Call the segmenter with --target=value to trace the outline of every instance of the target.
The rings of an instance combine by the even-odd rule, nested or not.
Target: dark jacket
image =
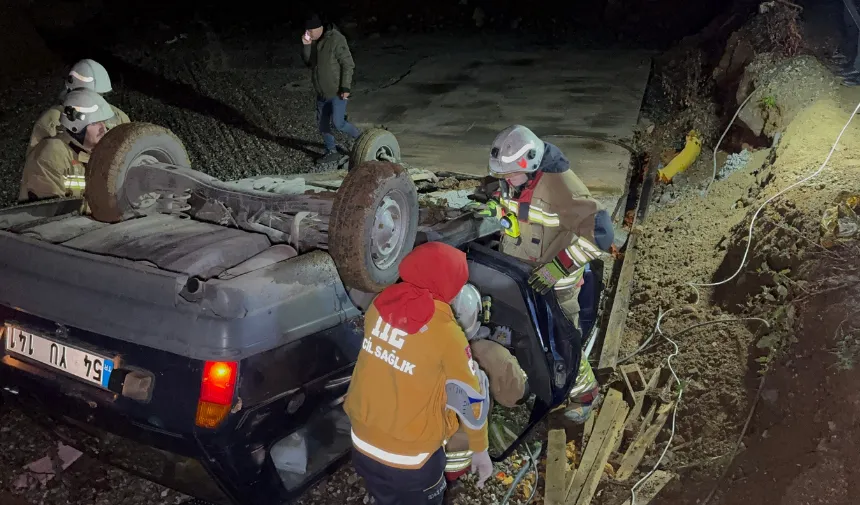
[[[308,45],[303,45],[302,56],[305,63],[311,69],[313,85],[318,97],[327,99],[336,97],[340,92],[350,92],[355,65],[346,39],[333,24],[327,26],[319,40],[315,41]]]

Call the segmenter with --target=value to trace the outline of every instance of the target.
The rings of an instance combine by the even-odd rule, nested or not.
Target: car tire
[[[93,152],[87,166],[85,196],[93,218],[100,222],[113,223],[121,221],[132,206],[123,196],[122,188],[128,169],[146,156],[153,161],[188,167],[192,166],[182,141],[168,129],[154,124],[132,122],[112,128],[99,142]]]
[[[414,246],[417,232],[419,208],[417,190],[406,170],[398,164],[379,161],[369,161],[361,164],[348,173],[337,193],[329,222],[329,252],[334,260],[343,283],[348,287],[375,294],[398,280],[398,265]]]
[[[380,128],[372,128],[363,132],[356,141],[350,155],[349,166],[349,170],[352,170],[364,163],[370,161],[386,161],[399,163],[401,159],[401,152],[399,144],[394,134],[387,130]],[[384,153],[386,160],[379,156]]]

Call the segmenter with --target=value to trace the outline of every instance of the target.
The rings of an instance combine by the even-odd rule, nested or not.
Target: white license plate
[[[114,369],[114,364],[113,360],[90,352],[81,350],[17,328],[12,326],[6,326],[6,352],[22,356],[77,377],[89,383],[107,388],[111,374]]]

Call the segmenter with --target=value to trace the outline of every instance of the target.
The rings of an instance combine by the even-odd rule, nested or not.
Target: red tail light
[[[216,428],[226,417],[230,411],[235,393],[238,366],[237,362],[217,362],[207,361],[204,367],[196,419],[196,425],[205,428]]]

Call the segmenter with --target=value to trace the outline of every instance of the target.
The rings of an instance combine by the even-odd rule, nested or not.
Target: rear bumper
[[[74,380],[52,375],[49,379],[45,371],[5,355],[0,362],[0,394],[7,404],[22,411],[37,424],[44,426],[64,442],[98,459],[155,482],[214,503],[229,504],[229,500],[201,461],[201,447],[192,437],[155,428],[135,421],[110,409],[110,392],[95,391],[90,387]]]
[[[268,451],[277,442],[301,427],[325,427],[319,420],[329,412],[343,413],[335,399],[345,394],[346,384],[325,391],[327,397],[308,390],[308,408],[291,415],[287,413],[289,397],[242,411],[231,417],[216,431],[195,428],[192,415],[179,433],[150,424],[158,418],[136,417],[118,405],[114,394],[6,355],[0,355],[0,398],[52,432],[66,443],[100,460],[189,495],[220,505],[281,505],[300,496],[310,487],[345,461],[349,450],[334,443],[325,447],[332,453],[322,467],[317,466],[287,489]],[[314,447],[316,456],[322,449]]]

